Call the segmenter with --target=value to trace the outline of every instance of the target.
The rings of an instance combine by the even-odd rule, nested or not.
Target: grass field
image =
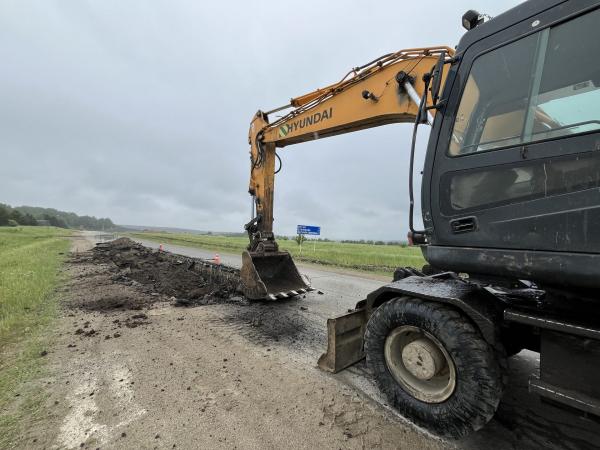
[[[277,240],[281,249],[289,251],[296,261],[301,261],[376,273],[391,274],[396,267],[409,266],[421,268],[425,262],[418,248],[392,245],[375,245],[316,241],[313,251],[313,241],[306,241],[302,246],[302,253],[296,241],[290,240]],[[141,232],[129,234],[134,237],[172,244],[197,247],[217,252],[232,253],[241,253],[248,243],[247,237],[240,237],[159,232]]]
[[[53,292],[60,280],[59,269],[69,248],[69,242],[65,237],[70,231],[51,227],[0,227],[0,448],[9,448],[11,440],[18,431],[18,423],[25,418],[29,421],[38,413],[44,394],[38,390],[24,389],[23,383],[39,376],[43,371],[43,359],[41,352],[46,349],[47,343],[44,331],[57,312]]]

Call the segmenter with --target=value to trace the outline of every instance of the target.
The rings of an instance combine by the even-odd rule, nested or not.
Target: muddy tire
[[[507,357],[511,357],[516,355],[526,348],[520,343],[520,342],[512,340],[506,340],[508,341],[503,341],[503,344],[506,354]]]
[[[368,322],[365,335],[365,350],[367,363],[384,395],[399,412],[419,425],[440,436],[458,438],[483,427],[493,416],[499,403],[503,388],[501,368],[504,362],[488,344],[468,318],[449,306],[406,297],[389,300],[375,311]]]

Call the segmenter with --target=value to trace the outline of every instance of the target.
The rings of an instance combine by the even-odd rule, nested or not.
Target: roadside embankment
[[[26,418],[29,424],[35,421],[43,395],[40,391],[29,386],[25,387],[26,382],[41,376],[47,351],[46,330],[56,314],[55,290],[61,279],[60,270],[69,248],[70,231],[52,227],[19,227],[15,228],[1,227],[0,232],[0,448],[10,448],[10,444],[22,424],[22,419]]]

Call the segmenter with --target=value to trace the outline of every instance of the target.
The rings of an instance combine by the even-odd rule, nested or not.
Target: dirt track
[[[115,284],[107,265],[99,265],[89,258],[79,258],[67,268],[71,281],[64,290],[63,301],[66,307],[55,342],[49,350],[50,376],[46,381],[50,394],[46,406],[50,412],[47,421],[29,429],[18,444],[20,448],[341,448],[396,448],[399,442],[403,448],[442,448],[437,439],[424,439],[418,431],[400,422],[357,393],[302,360],[293,360],[278,340],[282,336],[265,336],[256,341],[234,332],[239,326],[261,329],[261,318],[248,311],[235,319],[226,312],[231,307],[243,309],[243,305],[215,304],[191,308],[172,307],[167,296],[143,292],[137,285]],[[101,296],[128,298],[136,308],[143,303],[143,310],[119,307],[101,311],[79,307],[87,301],[96,302]],[[89,248],[89,242],[79,240],[74,243],[77,251]],[[286,336],[291,339],[297,330],[286,328]]]
[[[527,405],[527,393],[520,387],[508,393],[507,401],[502,404],[497,419],[479,433],[460,442],[443,442],[418,430],[388,410],[372,391],[362,364],[332,377],[316,369],[316,357],[324,348],[325,324],[315,305],[325,304],[325,310],[339,307],[329,304],[329,295],[310,294],[308,298],[288,300],[282,303],[210,302],[202,306],[184,308],[173,306],[172,295],[159,293],[160,285],[140,283],[108,264],[81,253],[92,246],[87,239],[74,241],[75,258],[67,269],[71,281],[61,294],[64,310],[54,344],[49,348],[50,375],[44,382],[49,394],[46,406],[50,414],[43,423],[30,427],[17,445],[21,448],[83,448],[450,448],[592,448],[599,428],[590,422],[568,419],[566,415]]]

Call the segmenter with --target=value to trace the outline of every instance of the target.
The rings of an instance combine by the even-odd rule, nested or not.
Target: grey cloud
[[[0,151],[4,157],[0,169],[0,202],[46,206],[99,216],[109,216],[118,223],[239,231],[249,215],[247,129],[253,112],[286,103],[288,99],[337,80],[347,69],[394,49],[445,43],[455,45],[461,36],[460,15],[472,5],[465,1],[433,3],[425,16],[407,14],[406,4],[395,1],[370,2],[348,1],[285,3],[272,0],[252,2],[140,1],[54,1],[12,0],[0,4]],[[410,125],[396,125],[281,149],[284,171],[276,177],[276,233],[293,234],[297,223],[321,224],[327,237],[342,238],[403,239],[406,229],[407,193],[406,183]],[[485,0],[477,6],[493,16],[515,4],[514,0],[496,2]],[[425,129],[419,141],[420,159],[427,139]]]

